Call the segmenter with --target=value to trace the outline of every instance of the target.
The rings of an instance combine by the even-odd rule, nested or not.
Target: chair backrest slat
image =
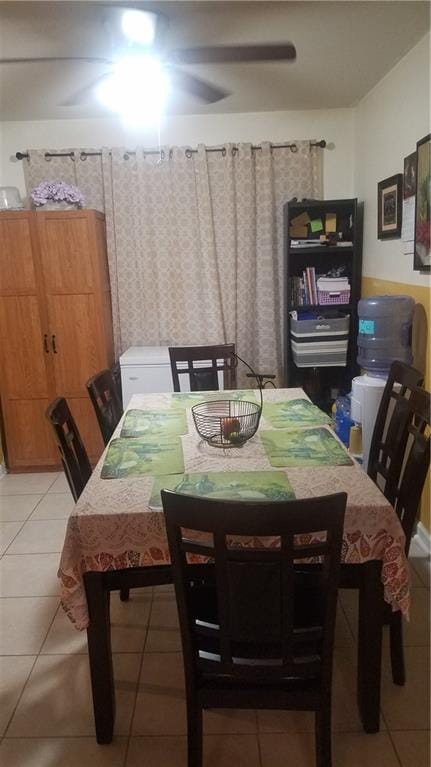
[[[51,403],[46,412],[46,416],[50,422],[60,454],[66,477],[75,501],[79,498],[92,472],[91,465],[74,419],[64,398],[58,398]]]
[[[87,389],[94,408],[98,423],[101,431],[104,444],[107,445],[123,413],[123,409],[112,372],[107,369],[102,371],[87,381]]]
[[[408,401],[410,417],[407,431],[408,435],[406,451],[404,457],[403,464],[395,491],[395,510],[402,524],[406,539],[406,552],[408,553],[410,542],[423,489],[430,464],[430,395],[427,391],[418,388],[412,392]]]
[[[161,491],[175,583],[186,667],[191,674],[212,673],[227,675],[230,679],[274,679],[288,674],[306,677],[318,673],[328,675],[331,670],[338,576],[340,562],[343,524],[347,496],[343,493],[325,497],[295,501],[258,503],[222,501]],[[298,607],[297,590],[309,589],[306,570],[300,572],[300,561],[317,554],[324,567],[319,571],[318,604],[312,622],[298,620],[298,609],[307,608],[307,599]],[[188,557],[198,553],[214,561],[213,577],[215,581],[209,597],[204,585],[196,584],[192,564],[188,564]],[[272,538],[269,549],[262,545],[267,537]],[[215,593],[217,602],[209,609]],[[314,547],[313,537],[320,541]]]
[[[235,350],[235,344],[220,344],[222,345],[203,346],[169,347],[169,351],[174,391],[181,392],[180,377],[188,376],[191,391],[208,390],[219,390],[218,372],[223,372],[223,389],[236,389],[236,368],[237,362],[234,356]],[[196,365],[193,363],[201,363]]]
[[[293,550],[294,546],[293,533],[281,535],[281,588],[282,600],[281,629],[282,651],[282,663],[286,666],[292,664],[294,657],[294,644],[293,640],[294,636],[294,580],[291,576],[293,565]]]

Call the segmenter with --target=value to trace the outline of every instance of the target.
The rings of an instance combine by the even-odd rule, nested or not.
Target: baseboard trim
[[[416,528],[416,533],[414,537],[417,544],[429,555],[431,551],[431,535],[426,528],[421,522],[418,522]]]

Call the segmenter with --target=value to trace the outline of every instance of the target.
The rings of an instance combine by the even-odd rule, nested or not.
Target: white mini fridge
[[[119,357],[121,375],[123,408],[126,409],[133,394],[172,392],[173,387],[169,354],[168,347],[131,347]],[[180,377],[182,391],[190,391],[188,374]],[[218,372],[219,388],[223,389],[223,372]],[[209,363],[203,360],[195,363],[195,367],[206,367]]]
[[[120,364],[122,388],[123,408],[126,409],[133,394],[159,392],[171,392],[173,388],[168,347],[131,347],[120,356]]]

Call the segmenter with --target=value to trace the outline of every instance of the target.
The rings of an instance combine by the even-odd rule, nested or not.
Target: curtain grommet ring
[[[87,154],[83,151],[81,151],[79,157],[81,161],[86,161],[87,159]]]
[[[170,148],[169,153],[169,160],[172,160],[173,156],[173,148]]]
[[[160,160],[164,160],[165,158],[165,152],[162,148],[160,151]]]
[[[224,146],[221,151],[222,157],[225,157],[227,153],[226,149]]]
[[[192,157],[193,153],[191,149],[189,148],[185,150],[185,155],[189,160]]]
[[[296,153],[298,152],[298,148],[296,144],[292,144],[290,147],[290,149],[292,153]]]
[[[44,158],[46,162],[50,162],[52,159],[52,158],[49,153],[45,153]]]
[[[125,160],[129,160],[130,156],[128,153],[124,153],[123,155],[123,159]]]
[[[232,146],[232,155],[233,157],[237,154],[239,150],[238,151],[238,147],[234,146],[233,148]]]

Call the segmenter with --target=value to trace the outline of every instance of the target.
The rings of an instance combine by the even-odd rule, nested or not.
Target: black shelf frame
[[[331,200],[315,200],[285,203],[284,209],[284,386],[301,386],[315,403],[329,411],[331,404],[329,395],[330,389],[337,389],[342,393],[350,392],[352,378],[360,373],[360,369],[356,362],[357,352],[357,330],[358,326],[357,307],[361,294],[363,215],[363,205],[355,198]],[[336,310],[349,312],[350,316],[349,337],[346,366],[322,366],[299,368],[294,364],[290,343],[290,311],[309,310],[335,311]],[[290,284],[291,277],[301,275],[305,267],[316,267],[316,273],[320,273],[340,264],[340,257],[345,259],[351,288],[349,304],[300,304],[291,301]],[[320,245],[313,247],[299,247],[291,246],[289,234],[289,221],[305,211],[312,217],[324,218],[327,213],[336,213],[338,222],[344,221],[345,240],[353,242],[352,246]],[[352,229],[347,233],[345,222],[352,216]]]
[[[340,309],[340,311],[350,310],[352,307],[352,303],[346,304],[335,303],[333,304],[301,304],[291,303],[290,307],[290,311],[301,309],[314,309],[335,310]]]
[[[355,246],[327,246],[305,247],[290,246],[290,251],[296,254],[302,253],[306,255],[326,254],[335,255],[341,254],[347,251],[353,251]]]

